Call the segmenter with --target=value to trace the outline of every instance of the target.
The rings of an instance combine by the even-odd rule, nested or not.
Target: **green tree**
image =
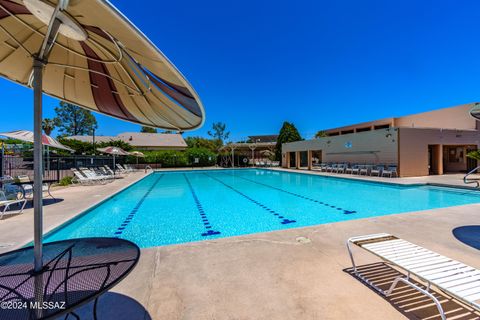
[[[155,128],[150,127],[146,126],[142,126],[140,132],[145,133],[157,133],[157,129]]]
[[[315,137],[316,139],[324,137],[327,137],[328,135],[325,131],[321,130],[319,130],[315,135]]]
[[[480,161],[480,151],[478,150],[474,150],[476,151],[472,151],[468,153],[467,154],[466,156],[472,159],[474,159]]]
[[[61,101],[59,106],[55,107],[55,111],[57,115],[55,119],[55,124],[59,129],[60,135],[63,136],[82,135],[91,134],[93,130],[97,129],[98,125],[96,119],[92,113],[88,110],[84,109],[72,104]]]
[[[85,142],[73,139],[64,138],[60,137],[59,142],[68,147],[74,150],[74,153],[78,155],[85,154],[92,154],[93,152],[93,144],[88,142]],[[69,152],[64,150],[58,150],[57,152],[60,154],[65,154],[65,155],[69,154]]]
[[[111,141],[99,142],[101,143],[96,143],[96,148],[106,148],[104,147],[112,146],[120,148],[126,151],[130,151],[133,150],[133,147],[128,143],[122,140],[109,140]]]
[[[221,146],[220,141],[217,139],[209,139],[201,137],[188,137],[184,139],[187,144],[188,148],[204,148],[216,153],[217,151]]]
[[[226,124],[219,122],[215,123],[213,123],[212,128],[212,130],[207,132],[209,136],[213,137],[212,138],[220,141],[220,145],[223,145],[225,141],[229,138],[230,132],[226,130]]]
[[[42,128],[46,135],[51,135],[51,132],[55,129],[56,125],[55,123],[55,119],[44,118],[42,122]]]
[[[276,161],[281,161],[282,144],[285,143],[303,140],[293,123],[290,123],[285,121],[282,126],[279,133],[275,150],[275,157]]]

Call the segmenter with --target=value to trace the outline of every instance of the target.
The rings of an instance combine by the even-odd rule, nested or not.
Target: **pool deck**
[[[455,227],[479,224],[480,203],[462,206],[364,219],[293,229],[177,245],[142,249],[142,256],[136,269],[112,291],[135,299],[143,308],[131,308],[120,316],[112,314],[116,307],[115,300],[111,301],[111,308],[99,308],[101,319],[308,319],[439,319],[436,310],[428,300],[403,287],[389,299],[384,299],[347,272],[351,266],[345,245],[346,238],[356,235],[383,232],[390,233],[480,269],[479,251],[460,242],[451,234]],[[144,176],[144,173],[135,173],[106,187],[99,186],[77,187],[56,190],[52,193],[65,201],[45,206],[45,229],[52,228]],[[6,251],[31,240],[33,227],[32,209],[27,209],[24,215],[11,217],[0,222],[0,244],[11,243],[15,244],[1,249]],[[480,315],[449,300],[445,305],[450,317],[457,319],[480,319]],[[364,267],[374,271],[370,275],[383,274],[386,285],[396,272],[383,265]],[[356,250],[357,263],[362,266],[377,262],[376,258],[360,250]],[[406,178],[402,179],[387,179],[397,183],[406,179],[419,183],[417,179]]]

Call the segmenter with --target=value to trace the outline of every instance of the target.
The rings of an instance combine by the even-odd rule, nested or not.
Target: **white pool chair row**
[[[72,167],[71,171],[73,172],[74,176],[73,182],[78,183],[84,185],[101,184],[105,184],[111,180],[113,180],[111,176],[110,175],[98,174],[91,170],[86,168],[81,168],[77,169]]]
[[[278,167],[280,166],[280,162],[279,161],[261,160],[255,160],[254,165],[257,167]]]
[[[334,163],[323,163],[315,166],[322,172],[333,173],[342,173],[356,175],[372,176],[385,177],[398,177],[396,165],[382,165],[360,164]]]
[[[17,193],[13,194],[11,194],[9,198],[4,191],[0,191],[0,208],[4,207],[2,208],[4,209],[0,211],[0,220],[1,220],[7,215],[16,214],[20,214],[22,213],[27,202],[26,198],[18,199]],[[18,211],[6,211],[13,205],[17,205],[20,207]]]
[[[385,296],[390,296],[400,282],[420,292],[432,300],[436,306],[442,319],[447,319],[440,302],[430,291],[431,286],[434,286],[443,292],[480,312],[480,270],[469,266],[462,263],[386,233],[353,237],[347,240],[347,247],[353,267],[354,274],[369,285]],[[353,244],[375,255],[390,264],[406,272],[407,276],[400,276],[395,279],[388,290],[383,290],[377,287],[357,270],[352,251]],[[425,284],[425,288],[420,287],[411,281],[412,276]]]

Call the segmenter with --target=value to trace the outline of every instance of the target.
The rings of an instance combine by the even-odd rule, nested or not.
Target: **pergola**
[[[255,157],[255,151],[260,152],[266,150],[270,150],[268,151],[274,152],[275,147],[277,142],[257,142],[255,143],[230,143],[220,148],[220,151],[231,151],[231,166],[234,167],[234,156],[235,152],[244,154],[250,152],[251,152],[251,160],[253,165]]]

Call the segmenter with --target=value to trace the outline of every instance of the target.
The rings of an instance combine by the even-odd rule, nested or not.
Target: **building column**
[[[312,152],[313,154],[312,150],[308,150],[307,153],[307,154],[308,170],[312,170]]]
[[[435,147],[436,153],[436,158],[437,166],[436,170],[437,174],[441,175],[444,173],[443,168],[443,146],[444,145],[440,144]]]
[[[285,156],[284,160],[285,159],[284,167],[288,169],[290,168],[290,152],[287,152],[284,154]]]
[[[295,161],[296,169],[300,169],[300,153],[301,152],[297,151],[295,153]]]

